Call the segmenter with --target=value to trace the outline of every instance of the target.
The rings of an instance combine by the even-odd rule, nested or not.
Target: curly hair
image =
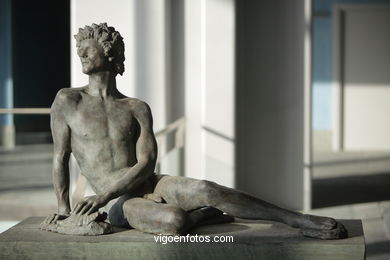
[[[82,41],[86,39],[93,39],[97,40],[102,47],[104,51],[105,56],[112,58],[113,67],[116,74],[122,75],[124,71],[124,62],[125,58],[124,53],[124,44],[123,39],[119,32],[113,27],[108,26],[107,23],[101,23],[98,25],[93,23],[91,26],[86,26],[83,28],[79,28],[79,32],[73,37],[76,39],[76,47],[79,48]]]

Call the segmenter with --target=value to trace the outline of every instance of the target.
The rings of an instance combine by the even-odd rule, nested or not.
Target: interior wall
[[[390,141],[389,137],[390,127],[390,121],[388,115],[390,108],[390,73],[390,5],[370,5],[361,7],[347,6],[343,10],[344,23],[340,24],[341,30],[344,34],[339,37],[344,39],[339,48],[343,51],[341,65],[335,67],[340,67],[341,86],[343,89],[343,107],[341,111],[343,111],[342,138],[343,142],[341,147],[345,150],[360,151],[390,151]]]
[[[321,150],[331,150],[331,138],[326,136],[331,134],[332,122],[332,81],[333,77],[332,73],[333,55],[332,56],[333,49],[332,44],[334,35],[332,22],[334,14],[333,13],[334,5],[339,4],[389,4],[390,0],[314,0],[313,3],[313,83],[313,127],[319,137],[315,139],[322,139],[326,138],[326,142],[319,140],[317,141],[324,143],[324,145],[320,144],[316,147]]]
[[[236,37],[237,45],[236,60],[236,76],[236,155],[237,171],[236,178],[237,188],[258,196],[263,199],[289,208],[302,209],[304,205],[304,195],[306,188],[304,184],[304,112],[305,102],[309,96],[305,95],[305,52],[305,33],[310,29],[305,11],[309,1],[262,1],[248,0],[236,2]]]

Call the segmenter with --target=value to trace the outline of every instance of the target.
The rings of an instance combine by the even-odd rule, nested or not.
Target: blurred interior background
[[[28,216],[49,214],[57,209],[51,178],[52,142],[49,124],[49,109],[57,91],[62,88],[86,85],[88,77],[82,74],[73,37],[81,26],[106,22],[121,32],[125,42],[125,74],[117,77],[118,88],[124,94],[145,100],[152,107],[159,146],[159,162],[156,172],[211,180],[227,186],[240,189],[285,207],[343,218],[363,218],[369,259],[380,259],[390,253],[390,93],[390,0],[316,0],[280,1],[188,0],[118,0],[114,2],[99,0],[73,0],[51,1],[0,0],[0,221],[3,230]],[[72,159],[72,188],[75,192],[73,200],[91,191],[78,173],[77,165]]]

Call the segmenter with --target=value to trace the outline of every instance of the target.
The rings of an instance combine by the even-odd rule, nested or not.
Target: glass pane
[[[59,89],[70,86],[70,8],[70,1],[8,1],[1,1],[0,26],[0,55],[1,59],[0,66],[0,108],[25,107],[49,107]],[[28,26],[33,21],[34,26]]]
[[[48,144],[52,143],[52,140],[50,130],[50,115],[14,115],[15,137],[16,145],[42,144]]]

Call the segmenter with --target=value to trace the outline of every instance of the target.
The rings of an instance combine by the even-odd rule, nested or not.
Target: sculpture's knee
[[[220,193],[220,189],[218,189],[218,184],[215,183],[210,181],[204,180],[199,180],[196,185],[196,196],[201,196],[204,200],[205,205],[203,206],[215,206],[213,202],[214,201],[219,198]]]
[[[163,228],[162,233],[166,234],[177,235],[181,234],[185,232],[189,226],[189,217],[187,212],[182,209],[178,208],[172,208],[166,211],[165,211],[163,216],[162,223]]]

